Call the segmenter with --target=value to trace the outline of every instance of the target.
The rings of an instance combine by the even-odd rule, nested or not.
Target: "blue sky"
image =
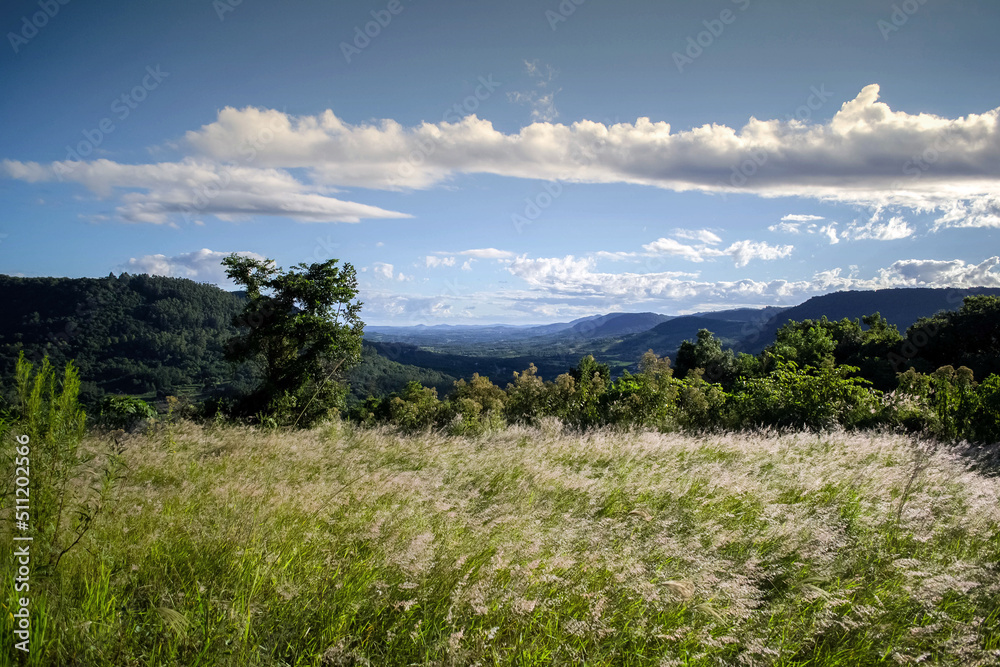
[[[818,3],[757,0],[662,2],[579,0],[492,3],[395,0],[356,2],[197,0],[144,3],[34,1],[4,3],[0,111],[0,272],[29,276],[90,276],[148,272],[225,284],[218,259],[231,252],[252,253],[288,265],[337,258],[358,268],[366,321],[374,324],[547,322],[612,311],[653,311],[670,314],[737,306],[791,305],[833,290],[907,286],[999,286],[1000,150],[999,4],[986,0]]]

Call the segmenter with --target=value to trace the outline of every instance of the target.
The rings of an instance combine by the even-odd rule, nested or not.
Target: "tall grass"
[[[88,533],[32,603],[37,634],[31,665],[752,665],[999,664],[1000,653],[1000,479],[973,472],[958,454],[901,436],[874,434],[750,434],[695,437],[647,432],[571,434],[549,421],[537,429],[515,427],[478,438],[396,432],[337,424],[299,433],[179,424],[168,439],[156,434],[135,437],[124,451],[129,476],[113,501],[114,511]],[[16,664],[6,617],[1,664]]]

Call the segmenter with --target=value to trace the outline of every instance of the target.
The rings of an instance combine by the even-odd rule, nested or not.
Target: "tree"
[[[243,400],[243,411],[249,415],[265,413],[279,424],[307,425],[320,419],[342,404],[346,391],[341,375],[360,360],[364,324],[359,317],[362,303],[357,300],[357,282],[355,268],[349,262],[338,268],[336,259],[308,265],[298,264],[286,272],[275,266],[273,260],[263,260],[232,254],[223,260],[228,277],[245,289],[247,301],[243,311],[232,320],[240,333],[227,342],[226,355],[231,362],[253,361],[260,373],[260,386]]]
[[[683,341],[677,352],[676,366],[677,377],[684,378],[690,372],[698,368],[703,369],[703,375],[711,382],[719,382],[728,386],[735,380],[736,372],[736,366],[734,354],[731,349],[723,349],[721,341],[715,337],[713,333],[706,329],[700,329],[694,342],[687,340]]]

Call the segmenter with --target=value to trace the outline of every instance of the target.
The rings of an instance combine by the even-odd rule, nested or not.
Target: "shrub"
[[[549,410],[547,405],[549,390],[545,383],[537,374],[537,368],[534,364],[530,364],[528,369],[520,373],[514,372],[514,382],[507,385],[506,391],[505,408],[506,416],[509,421],[533,425],[537,424],[540,418],[549,414]]]
[[[858,368],[846,365],[800,368],[795,362],[776,357],[774,370],[763,378],[740,378],[732,403],[731,419],[736,427],[759,426],[773,426],[824,430],[839,424],[847,428],[874,425],[882,418],[880,394],[867,387],[871,383],[861,377],[850,377]]]
[[[506,396],[503,390],[493,384],[488,378],[475,373],[469,383],[462,379],[455,382],[455,387],[442,408],[442,417],[449,425],[450,432],[457,435],[480,435],[488,431],[500,429],[506,426],[504,411]]]
[[[429,428],[437,422],[441,414],[441,403],[437,396],[437,388],[425,388],[419,382],[411,381],[400,395],[391,397],[388,402],[389,419],[402,430],[412,432]]]
[[[622,377],[615,381],[602,397],[602,417],[605,424],[633,427],[648,426],[663,429],[670,423],[678,395],[678,383],[673,381],[669,358],[661,359],[650,350],[645,354],[640,362],[640,372],[634,376],[626,370]]]
[[[78,401],[80,378],[72,361],[67,364],[61,380],[57,381],[56,373],[46,356],[37,372],[21,353],[16,364],[16,382],[18,401],[17,417],[11,428],[20,434],[16,441],[28,453],[17,455],[30,457],[30,482],[31,514],[29,524],[33,539],[33,552],[38,554],[40,571],[44,573],[55,569],[63,555],[79,542],[98,516],[118,479],[119,459],[115,452],[108,457],[102,468],[95,468],[93,458],[80,451],[80,445],[85,433],[85,414]],[[6,466],[7,475],[15,472],[15,466]],[[5,484],[4,488],[12,492],[13,484]]]
[[[156,410],[143,400],[129,396],[122,396],[110,395],[104,397],[100,404],[97,422],[99,426],[108,429],[119,429],[130,431],[143,421],[156,419],[157,415]]]

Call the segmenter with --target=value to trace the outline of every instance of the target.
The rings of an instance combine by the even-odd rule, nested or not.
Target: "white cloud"
[[[375,262],[373,266],[373,272],[383,278],[390,280],[392,280],[394,276],[394,265],[389,263],[379,262]]]
[[[769,226],[767,230],[774,232],[797,234],[801,233],[801,222],[794,222],[785,221]],[[810,226],[814,228],[815,224]]]
[[[194,153],[180,162],[130,165],[103,160],[41,164],[6,160],[0,164],[0,174],[30,182],[61,180],[82,183],[101,196],[120,195],[119,216],[134,222],[164,223],[177,213],[204,213],[230,219],[253,215],[286,216],[305,221],[355,222],[361,219],[407,217],[402,213],[329,197],[330,187],[427,188],[460,174],[482,173],[549,181],[640,184],[678,191],[738,192],[767,197],[796,196],[872,206],[893,206],[919,211],[941,211],[936,228],[961,226],[1000,227],[1000,163],[996,159],[1000,137],[1000,109],[955,118],[895,111],[879,100],[879,86],[868,85],[824,123],[751,118],[740,129],[714,124],[676,131],[666,122],[640,118],[632,123],[605,124],[587,120],[566,124],[540,120],[510,134],[496,130],[491,122],[472,115],[455,122],[422,123],[408,128],[391,119],[356,126],[345,122],[329,110],[313,116],[293,116],[271,109],[224,107],[213,122],[186,133],[184,147]],[[541,100],[551,91],[549,70],[530,65]],[[732,176],[749,155],[767,157],[751,176],[737,179]],[[932,169],[914,169],[914,157],[932,147],[938,154]],[[286,170],[306,169],[302,181]],[[415,153],[423,157],[418,166],[410,159]]]
[[[822,216],[805,214],[786,214],[781,219],[782,222],[811,222],[826,219]]]
[[[839,243],[839,240],[836,223],[830,223],[830,224],[823,226],[818,229],[818,232],[828,237],[830,245]]]
[[[171,256],[161,254],[147,255],[137,258],[131,258],[125,263],[115,268],[119,270],[135,274],[139,273],[191,279],[201,282],[207,282],[219,285],[231,285],[221,261],[232,253],[202,249],[197,251]],[[252,252],[242,251],[235,254],[263,261],[267,258]]]
[[[949,227],[975,227],[1000,228],[1000,196],[985,196],[969,202],[954,201],[943,207],[944,214],[934,222],[934,231]]]
[[[514,257],[514,253],[494,248],[482,248],[480,249],[472,249],[461,251],[455,254],[464,256],[468,256],[479,259],[508,259]]]
[[[80,183],[101,197],[110,197],[119,189],[138,190],[121,194],[116,212],[125,222],[166,224],[180,216],[189,219],[193,216],[214,215],[220,219],[235,220],[255,215],[288,217],[304,222],[357,222],[366,218],[409,218],[409,215],[353,202],[343,201],[323,194],[321,189],[302,184],[287,172],[274,168],[263,169],[225,165],[188,158],[178,163],[123,164],[104,159],[87,162],[62,161],[44,165],[4,160],[0,165],[0,173],[31,182],[63,180]]]
[[[573,182],[644,184],[678,191],[745,192],[765,196],[802,196],[876,206],[890,204],[924,210],[942,209],[957,201],[970,205],[978,198],[1000,191],[1000,167],[995,158],[1000,132],[997,110],[955,118],[895,111],[878,100],[879,86],[870,84],[825,123],[751,119],[740,129],[714,124],[675,132],[669,123],[641,118],[632,123],[604,124],[583,119],[568,125],[538,121],[511,135],[496,130],[490,122],[470,115],[458,122],[424,123],[407,129],[391,119],[368,125],[349,125],[329,111],[316,116],[293,117],[274,110],[225,108],[215,122],[187,134],[189,144],[203,155],[222,161],[238,160],[241,147],[255,140],[266,127],[273,139],[258,149],[255,162],[265,167],[311,169],[316,180],[333,185],[384,188],[425,188],[461,173],[488,173],[512,177]],[[768,156],[756,173],[738,186],[731,178],[733,172],[750,154]],[[904,168],[930,145],[940,154],[932,169],[913,175]],[[435,147],[418,168],[408,163],[409,155],[430,141]]]
[[[718,249],[705,244],[695,246],[683,244],[671,238],[661,238],[642,246],[650,255],[675,255],[694,262],[702,262],[709,258],[724,256],[731,256],[734,260],[736,267],[742,267],[755,259],[772,260],[786,257],[794,250],[792,245],[773,246],[765,242],[743,240],[735,242],[723,250]],[[707,238],[710,243],[719,243],[722,239],[709,232]]]
[[[673,234],[676,238],[680,238],[699,241],[706,244],[718,244],[723,241],[718,235],[706,229],[697,230],[677,229]]]
[[[544,304],[552,312],[563,312],[562,307],[581,309],[585,303],[593,310],[596,304],[616,304],[619,309],[642,305],[663,310],[679,310],[701,303],[740,303],[749,305],[794,304],[812,296],[845,289],[868,290],[896,287],[970,287],[979,286],[1000,287],[999,257],[992,257],[978,264],[969,264],[961,260],[898,260],[867,278],[857,275],[856,269],[846,275],[838,268],[816,272],[811,278],[797,281],[775,280],[703,281],[692,275],[678,272],[612,273],[595,271],[593,259],[566,256],[561,258],[535,258],[519,257],[508,266],[509,272],[527,283],[533,290],[505,295],[494,295],[494,299],[512,298],[522,302],[521,308],[532,308],[531,304]]]
[[[722,254],[720,251],[702,246],[697,248],[693,246],[682,243],[674,239],[662,237],[652,242],[642,245],[643,249],[652,254],[658,254],[675,255],[694,262],[703,262],[708,255],[710,257]]]
[[[472,269],[472,264],[474,261],[473,259],[469,259],[464,262],[461,267],[461,270],[466,271],[471,271]]]
[[[743,267],[754,259],[773,260],[787,257],[794,249],[792,245],[772,246],[765,242],[758,242],[743,240],[734,243],[724,251],[733,257],[736,267]]]
[[[546,122],[554,120],[559,114],[555,106],[554,96],[560,91],[548,88],[559,72],[549,65],[541,65],[536,61],[524,61],[525,70],[535,83],[535,89],[524,91],[512,91],[507,93],[507,97],[510,102],[528,105],[531,109],[531,120]]]
[[[429,255],[425,257],[425,266],[428,268],[434,268],[442,266],[450,267],[455,265],[456,259],[452,256],[443,256]]]
[[[863,225],[853,224],[848,227],[844,233],[845,238],[856,240],[896,240],[906,238],[913,235],[914,230],[901,216],[891,217],[888,221],[881,222],[877,213],[869,222]]]

